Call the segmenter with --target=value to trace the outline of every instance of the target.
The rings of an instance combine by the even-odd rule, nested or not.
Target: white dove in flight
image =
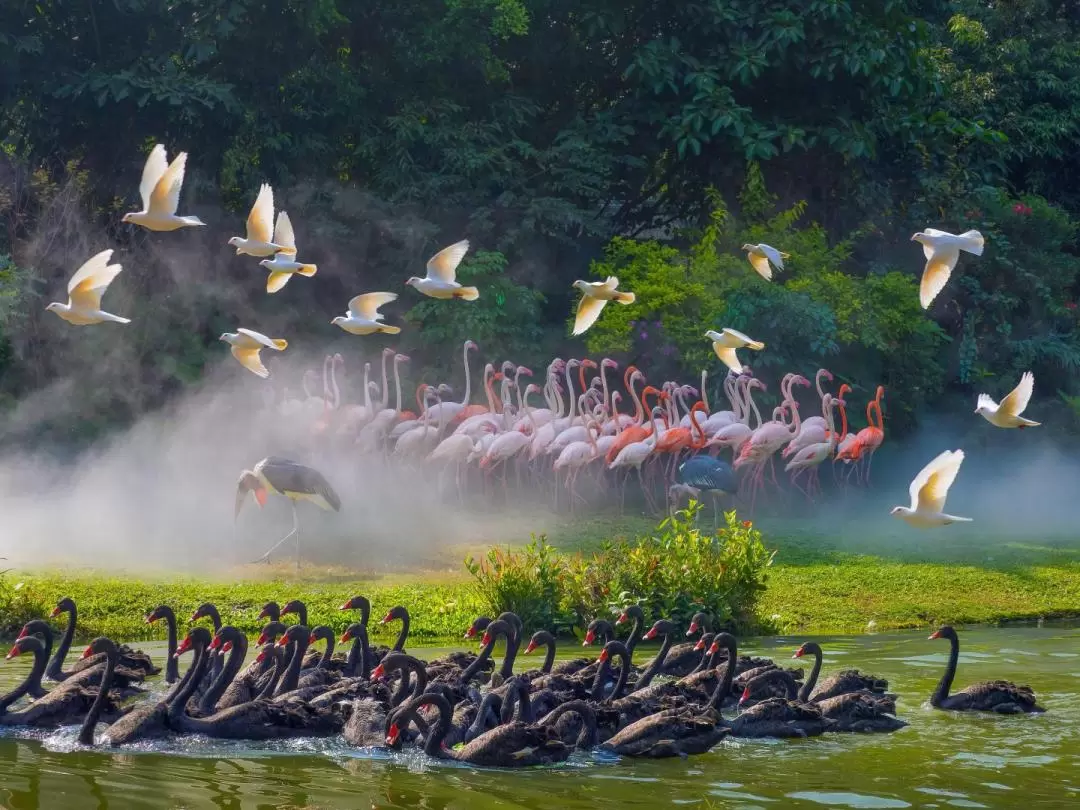
[[[608,301],[614,300],[624,305],[635,303],[636,297],[633,292],[622,292],[617,290],[619,282],[618,278],[610,275],[604,282],[589,282],[582,280],[575,280],[572,285],[583,293],[578,306],[572,335],[577,336],[588,330],[597,320]]]
[[[410,276],[406,284],[415,288],[424,295],[438,299],[460,298],[469,302],[479,299],[479,292],[475,286],[465,287],[456,281],[456,270],[469,248],[469,240],[462,240],[436,253],[426,264],[427,275],[423,278]]]
[[[128,213],[123,216],[122,222],[135,224],[152,231],[165,232],[172,231],[185,227],[206,226],[197,216],[180,216],[176,215],[180,192],[184,179],[187,156],[186,152],[179,153],[170,165],[167,161],[166,150],[162,144],[156,144],[145,162],[139,189],[143,207],[141,211]]]
[[[268,257],[279,252],[296,254],[295,247],[288,247],[271,241],[274,222],[274,203],[272,187],[265,183],[261,185],[259,193],[247,219],[246,226],[246,237],[230,237],[228,244],[237,247],[236,255],[245,254],[258,257]]]
[[[753,340],[748,336],[734,329],[724,328],[721,333],[712,330],[706,331],[705,336],[713,341],[712,346],[717,356],[726,366],[737,374],[743,373],[743,366],[736,356],[736,349],[745,348],[757,351],[763,350],[766,346],[762,342]]]
[[[317,268],[315,264],[296,262],[297,249],[294,232],[288,214],[284,211],[279,211],[273,237],[274,243],[280,245],[284,249],[275,253],[272,259],[263,259],[258,263],[270,271],[267,281],[267,293],[275,293],[280,290],[287,284],[295,273],[308,277],[316,275]]]
[[[910,240],[922,243],[926,261],[920,285],[920,305],[926,310],[947,283],[958,260],[960,251],[963,250],[977,256],[982,256],[985,240],[978,230],[970,230],[958,235],[927,227],[924,231],[913,234]]]
[[[286,350],[288,343],[283,339],[274,339],[255,331],[244,328],[238,328],[236,333],[223,333],[219,339],[230,344],[232,354],[244,367],[261,378],[268,378],[271,374],[262,363],[260,351],[264,348],[280,351]]]
[[[1001,428],[1023,428],[1041,425],[1020,415],[1026,408],[1033,394],[1034,378],[1030,371],[1023,374],[1019,383],[999,404],[986,394],[978,394],[976,413],[982,415],[989,423]]]
[[[51,303],[46,307],[46,311],[52,311],[69,323],[80,326],[108,322],[127,324],[131,320],[101,310],[101,299],[109,285],[122,270],[121,264],[108,264],[114,250],[107,249],[90,258],[77,270],[68,283],[68,303]]]
[[[972,522],[971,518],[954,516],[943,512],[949,488],[956,478],[964,457],[963,450],[943,452],[924,467],[911,483],[909,490],[911,501],[910,507],[897,506],[892,509],[891,513],[916,528],[930,528],[942,526],[957,522]]]
[[[390,292],[371,292],[353,297],[348,303],[347,315],[335,317],[331,323],[354,335],[369,335],[374,333],[397,334],[401,331],[400,327],[385,324],[381,322],[384,316],[378,312],[378,308],[397,299],[398,294]]]
[[[760,243],[756,245],[747,243],[742,246],[742,250],[747,251],[747,257],[755,270],[765,279],[771,281],[773,275],[770,263],[780,270],[784,269],[783,259],[789,258],[789,254],[780,251],[764,243]]]

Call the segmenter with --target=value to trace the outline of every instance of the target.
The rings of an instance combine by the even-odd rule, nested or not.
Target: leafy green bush
[[[661,522],[656,535],[606,545],[590,558],[579,558],[574,562],[576,590],[573,607],[583,619],[619,610],[631,603],[641,606],[646,616],[654,619],[665,618],[686,625],[696,611],[706,612],[727,626],[742,629],[754,626],[754,611],[775,554],[766,548],[757,529],[748,521],[740,521],[734,511],[725,513],[725,526],[715,535],[702,531],[696,523],[702,504],[692,501],[686,509]]]
[[[26,622],[40,615],[36,605],[28,597],[28,592],[21,583],[12,582],[6,571],[0,570],[0,638],[15,635]]]
[[[474,578],[478,596],[493,616],[504,610],[514,610],[530,630],[586,625],[591,619],[616,613],[629,604],[639,604],[650,619],[665,618],[685,624],[695,612],[705,611],[727,625],[742,629],[754,626],[754,611],[775,553],[768,550],[751,522],[738,520],[734,511],[725,514],[726,525],[715,535],[699,530],[696,521],[702,505],[692,501],[688,508],[661,522],[656,535],[604,544],[597,553],[566,558],[559,555],[541,535],[518,553],[493,547],[480,562],[469,558],[465,565]]]
[[[533,539],[519,552],[492,547],[479,562],[470,557],[465,560],[465,567],[474,578],[477,595],[493,617],[507,609],[517,614],[528,628],[536,629],[543,628],[556,629],[566,619],[559,611],[563,601],[562,584],[567,568],[566,562],[547,541],[545,535]]]

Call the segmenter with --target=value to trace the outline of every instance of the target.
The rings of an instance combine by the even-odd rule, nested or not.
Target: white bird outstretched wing
[[[79,268],[68,283],[69,300],[72,306],[82,309],[100,310],[101,298],[111,282],[123,270],[120,264],[107,264],[114,250],[108,249],[92,257]]]
[[[713,342],[713,349],[717,356],[728,368],[737,373],[741,373],[743,368],[737,357],[735,348],[723,346],[720,342]]]
[[[235,358],[246,368],[254,373],[258,376],[265,379],[269,377],[269,372],[263,364],[260,355],[260,351],[262,347],[250,348],[244,348],[233,345],[231,351]]]
[[[766,348],[762,342],[754,340],[747,335],[731,328],[723,328],[722,333],[727,339],[724,345],[731,345],[737,348],[746,347],[758,351]]]
[[[977,402],[977,408],[985,408],[991,411],[997,411],[999,407],[997,403],[987,394],[983,393],[978,395]]]
[[[157,214],[169,216],[174,215],[178,207],[179,197],[185,174],[187,153],[182,152],[177,155],[154,187],[150,202],[150,210]]]
[[[927,309],[944,287],[948,281],[959,257],[959,249],[954,245],[940,245],[929,255],[920,284],[920,303],[923,309]]]
[[[784,254],[775,248],[767,244],[761,243],[758,246],[764,253],[767,258],[780,270],[784,270],[783,258],[788,254]]]
[[[599,299],[583,293],[578,305],[572,335],[577,336],[582,334],[595,324],[607,302],[605,299]]]
[[[469,248],[469,240],[462,240],[441,250],[430,258],[426,266],[428,277],[435,278],[444,282],[454,282],[456,277],[456,270]]]
[[[939,513],[943,512],[949,488],[955,480],[965,455],[961,449],[954,451],[944,451],[924,467],[912,482],[909,491],[912,500],[911,510],[927,513]]]
[[[1030,371],[1023,374],[1019,383],[1001,402],[999,408],[1002,412],[1014,416],[1019,416],[1026,408],[1033,394],[1034,378]]]
[[[144,211],[150,211],[151,197],[158,182],[165,173],[168,167],[166,150],[163,144],[156,144],[146,159],[141,177],[139,189]]]
[[[295,237],[290,218],[286,212],[282,209],[278,214],[274,230],[273,242],[277,245],[289,248],[294,255],[296,251]],[[283,251],[287,253],[290,251]]]
[[[748,254],[748,259],[755,270],[760,275],[767,280],[771,281],[773,275],[771,266],[767,257],[751,250]]]
[[[260,186],[260,191],[247,219],[246,228],[246,237],[250,240],[262,242],[271,242],[273,224],[274,201],[272,187],[265,183]]]
[[[380,307],[397,299],[398,294],[390,292],[373,292],[356,296],[348,302],[349,314],[370,321],[380,320],[384,317],[377,311]]]

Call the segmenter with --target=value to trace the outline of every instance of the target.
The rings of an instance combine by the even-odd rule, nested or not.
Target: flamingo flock
[[[698,496],[702,491],[740,497],[752,512],[767,490],[783,490],[775,466],[780,462],[792,488],[811,501],[821,495],[820,470],[831,459],[835,485],[868,485],[872,457],[884,440],[881,385],[866,406],[866,426],[856,432],[849,425],[847,399],[853,389],[845,382],[832,393],[824,389],[835,380],[827,368],[816,371],[813,384],[799,373],[785,374],[779,385],[780,401],[766,420],[753,396],[769,387],[746,367],[740,374],[727,369],[722,385],[728,408],[709,403],[707,370],[703,370],[698,385],[667,381],[650,384],[644,372],[632,365],[621,370],[615,359],[553,359],[540,379],[531,368],[508,361],[485,364],[481,382],[484,404],[474,404],[471,354],[479,349],[471,339],[461,346],[465,388],[459,401],[448,383],[421,383],[414,389],[415,410],[409,409],[402,378],[409,357],[386,347],[381,354],[381,383],[373,378],[371,361],[364,364],[359,403],[343,402],[339,379],[345,372],[341,353],[324,358],[322,396],[316,395],[317,372],[308,370],[302,380],[304,397],[294,397],[286,388],[281,401],[271,404],[278,414],[301,423],[329,447],[438,471],[440,486],[463,500],[478,483],[485,492],[511,500],[511,487],[546,491],[555,505],[573,511],[593,497],[612,497],[624,510],[631,478],[650,511],[659,513],[662,498],[669,506],[682,495]],[[800,401],[797,391],[814,387]]]

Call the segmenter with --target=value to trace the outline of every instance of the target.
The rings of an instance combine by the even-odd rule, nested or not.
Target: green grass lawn
[[[758,610],[762,631],[816,633],[931,626],[947,622],[956,624],[1080,616],[1080,542],[1062,538],[1034,539],[989,538],[974,532],[913,532],[887,523],[870,536],[856,530],[810,531],[797,521],[764,520],[759,523],[767,544],[778,551]],[[12,572],[0,577],[0,632],[10,632],[30,615],[43,615],[65,594],[78,600],[83,637],[102,634],[128,639],[151,638],[158,632],[142,623],[142,615],[160,603],[172,604],[183,619],[202,601],[215,601],[229,622],[251,632],[258,628],[256,617],[263,602],[303,598],[311,612],[310,624],[325,623],[340,631],[355,617],[336,609],[349,595],[364,594],[373,602],[373,626],[392,605],[405,604],[412,614],[411,637],[425,641],[457,640],[482,608],[459,561],[484,550],[483,546],[448,548],[431,569],[377,578],[347,570],[309,567],[298,578],[288,564],[279,567],[251,566],[229,572],[229,580],[167,577],[150,574],[120,576],[83,569],[46,572]],[[548,520],[548,540],[565,552],[594,550],[607,537],[651,532],[656,522],[646,517],[612,517]],[[398,630],[396,622],[391,628],[374,628],[374,640],[385,642]],[[515,546],[530,539],[524,534],[506,540]],[[522,515],[521,526],[529,526],[528,515]]]

